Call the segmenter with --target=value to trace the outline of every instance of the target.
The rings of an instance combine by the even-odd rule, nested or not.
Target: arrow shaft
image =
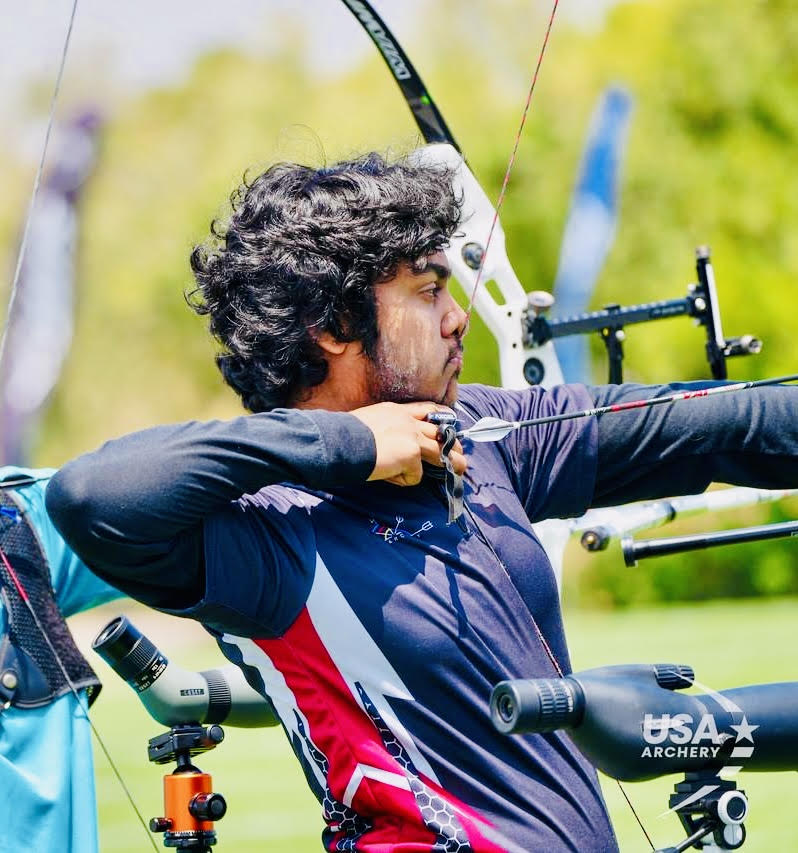
[[[671,404],[680,401],[707,397],[721,394],[732,393],[762,387],[798,381],[798,373],[779,377],[677,392],[664,396],[624,402],[605,406],[512,422],[505,422],[505,428],[507,432],[526,427],[538,426],[575,419],[594,417],[631,410],[649,408],[659,405]],[[458,432],[458,438],[473,438],[481,434],[498,431],[495,421],[489,427],[480,428],[479,422],[472,427]]]

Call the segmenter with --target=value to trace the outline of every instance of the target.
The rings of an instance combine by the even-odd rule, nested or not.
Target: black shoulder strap
[[[7,635],[0,639],[0,703],[21,708],[33,708],[42,706],[71,691],[69,681],[78,689],[87,689],[89,704],[96,698],[101,686],[99,680],[79,650],[56,603],[47,559],[38,537],[12,491],[0,488],[0,586],[0,593],[8,615]],[[68,675],[68,680],[25,602],[26,596]]]

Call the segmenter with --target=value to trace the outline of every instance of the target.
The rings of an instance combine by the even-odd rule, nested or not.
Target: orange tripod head
[[[222,818],[227,808],[223,795],[213,792],[211,775],[202,772],[190,762],[192,757],[213,748],[224,739],[224,730],[218,724],[206,727],[196,724],[176,726],[149,741],[148,756],[150,761],[159,765],[175,761],[177,765],[172,773],[164,777],[164,816],[150,819],[150,831],[164,833],[164,846],[207,853],[217,840],[213,822]]]

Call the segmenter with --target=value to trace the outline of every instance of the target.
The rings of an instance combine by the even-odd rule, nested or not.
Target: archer
[[[798,389],[777,386],[703,398],[689,404],[630,410],[614,418],[577,418],[512,432],[503,442],[454,442],[447,464],[465,480],[463,512],[449,525],[437,428],[424,417],[452,406],[464,431],[486,416],[515,422],[676,392],[675,386],[563,386],[512,391],[459,383],[467,318],[448,290],[448,268],[442,251],[460,223],[459,206],[449,169],[370,155],[320,170],[288,164],[274,166],[239,190],[230,220],[192,254],[197,307],[222,347],[216,363],[251,413],[233,420],[156,427],[118,439],[62,468],[48,489],[48,508],[65,537],[96,573],[150,606],[202,622],[276,711],[324,812],[327,850],[602,851],[618,849],[594,770],[560,732],[505,739],[492,728],[488,704],[492,686],[501,679],[568,674],[570,664],[552,567],[530,524],[536,520],[582,514],[589,507],[702,490],[713,480],[764,487],[798,486]],[[395,526],[397,515],[418,535],[387,539],[379,529]]]

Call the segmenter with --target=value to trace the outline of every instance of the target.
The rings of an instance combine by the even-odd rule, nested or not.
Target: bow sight
[[[762,344],[758,338],[748,335],[726,339],[722,330],[719,305],[709,247],[703,246],[696,249],[696,266],[698,283],[689,284],[686,297],[628,306],[607,305],[603,310],[551,320],[547,319],[546,313],[553,303],[553,298],[547,293],[538,290],[529,294],[529,306],[524,319],[524,346],[529,347],[540,346],[553,339],[598,332],[604,342],[609,360],[609,384],[620,384],[622,380],[624,326],[681,316],[689,316],[706,329],[706,355],[714,380],[727,379],[726,359],[734,356],[755,354],[761,352]],[[544,378],[544,364],[533,357],[524,364],[524,376],[530,384],[539,384]]]

